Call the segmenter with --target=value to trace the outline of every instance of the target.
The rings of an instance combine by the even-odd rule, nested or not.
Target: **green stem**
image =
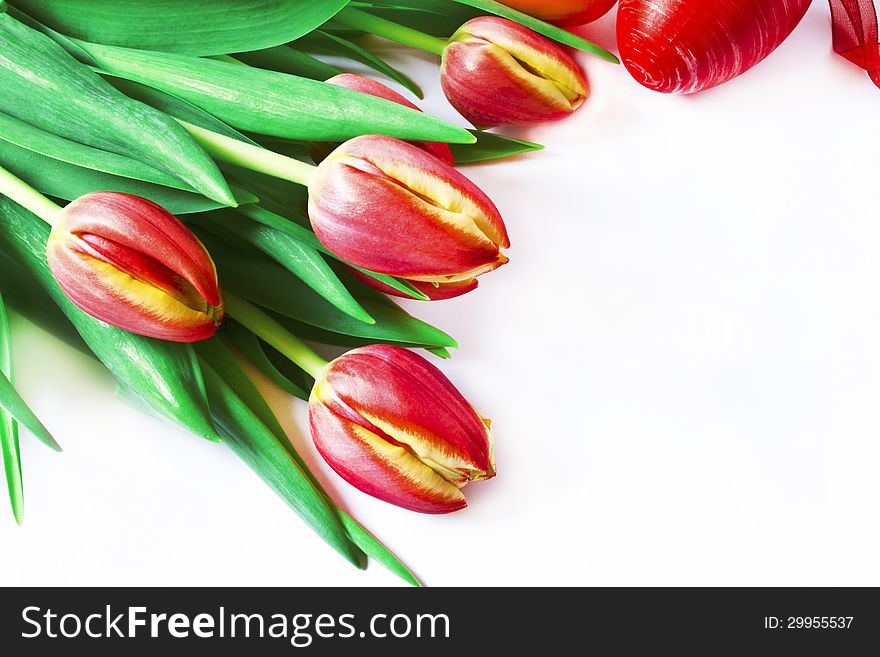
[[[228,293],[225,298],[225,308],[228,315],[232,317],[316,379],[320,376],[321,371],[326,367],[327,361],[316,353],[302,341],[257,306],[245,300]]]
[[[220,160],[257,172],[288,181],[307,186],[316,170],[315,166],[274,152],[267,149],[196,126],[180,119],[175,119],[189,131],[200,145],[212,156]]]
[[[350,27],[377,35],[404,45],[436,54],[441,57],[447,45],[447,41],[411,28],[348,6],[337,14],[334,19]]]
[[[58,214],[63,209],[32,187],[4,168],[0,166],[0,192],[15,202],[39,217],[53,227]]]

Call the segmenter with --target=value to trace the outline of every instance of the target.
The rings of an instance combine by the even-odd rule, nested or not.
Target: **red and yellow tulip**
[[[583,71],[563,48],[546,38],[512,21],[492,16],[485,16],[468,21],[453,36],[444,50],[441,72],[442,87],[449,101],[461,114],[475,125],[485,127],[506,124],[529,124],[557,120],[568,116],[582,105],[589,95],[589,86]]]
[[[425,359],[403,348],[384,345],[375,345],[354,350],[331,362],[318,378],[309,401],[309,419],[312,437],[321,455],[336,472],[355,487],[375,497],[413,511],[436,514],[452,512],[464,508],[467,503],[460,489],[470,481],[488,479],[495,475],[492,434],[488,422],[479,415],[445,376]]]
[[[476,287],[476,278],[508,262],[501,250],[510,246],[503,220],[494,204],[476,185],[450,166],[416,146],[387,137],[371,135],[353,139],[340,146],[320,164],[310,183],[309,216],[316,235],[326,247],[348,262],[371,271],[404,278],[439,298],[463,293]]]
[[[192,342],[213,336],[223,316],[223,304],[214,263],[203,245],[182,223],[156,203],[133,195],[113,192],[94,192],[76,199],[60,212],[51,232],[47,246],[48,263],[62,290],[80,308],[91,316],[122,329],[145,336],[180,342]]]
[[[596,20],[605,14],[613,7],[617,0],[499,0],[503,4],[535,17],[563,26],[569,26],[582,25]]]

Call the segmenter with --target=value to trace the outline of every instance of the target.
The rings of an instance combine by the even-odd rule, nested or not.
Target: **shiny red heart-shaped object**
[[[693,93],[719,85],[743,73],[764,59],[786,39],[803,17],[812,0],[621,0],[618,11],[617,34],[621,57],[627,69],[639,83],[653,90],[668,93]]]

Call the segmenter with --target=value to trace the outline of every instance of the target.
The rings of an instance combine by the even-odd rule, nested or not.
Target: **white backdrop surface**
[[[547,144],[547,152],[465,171],[493,197],[506,217],[513,242],[510,265],[484,278],[480,290],[459,300],[409,307],[459,338],[462,348],[443,368],[480,410],[494,419],[499,477],[468,486],[469,509],[447,517],[418,516],[366,497],[321,467],[336,496],[431,585],[879,585],[880,532],[875,516],[880,496],[880,215],[877,211],[880,94],[861,71],[831,53],[828,5],[816,2],[803,23],[776,53],[744,77],[695,97],[668,97],[643,90],[620,68],[583,56],[594,94],[577,116],[556,125],[511,132]],[[0,585],[397,585],[398,581],[376,564],[360,573],[335,555],[234,454],[139,413],[114,395],[113,381],[100,367],[22,319],[13,321],[19,387],[66,449],[58,456],[23,436],[26,521],[16,528],[4,499],[0,516]],[[428,109],[453,118],[425,58],[397,57],[426,86]],[[305,404],[277,397],[275,401],[296,442],[319,468],[305,430]],[[614,21],[611,15],[584,32],[610,47]]]

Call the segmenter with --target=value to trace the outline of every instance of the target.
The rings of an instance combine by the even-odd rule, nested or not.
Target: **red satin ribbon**
[[[874,83],[880,88],[880,43],[878,43],[878,19],[873,0],[829,0],[831,8],[833,32],[833,45],[835,52],[867,71]]]

